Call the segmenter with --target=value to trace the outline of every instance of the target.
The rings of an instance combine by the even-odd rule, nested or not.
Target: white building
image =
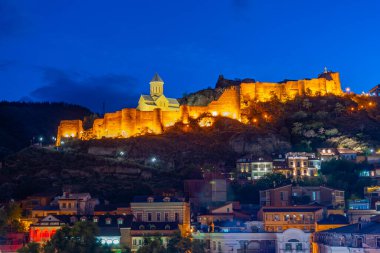
[[[224,232],[214,233],[194,232],[192,235],[195,240],[202,240],[205,244],[208,251],[206,252],[215,253],[282,253],[310,253],[310,238],[311,234],[298,229],[288,229],[280,233],[256,232],[246,232],[236,233]]]

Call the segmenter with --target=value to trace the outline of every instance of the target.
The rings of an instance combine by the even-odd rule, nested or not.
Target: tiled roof
[[[59,207],[60,206],[55,205],[51,206],[53,205],[49,205],[45,206],[38,206],[32,209],[34,210],[38,211],[36,210],[47,211],[60,210]]]
[[[141,203],[146,202],[148,202],[148,198],[153,198],[153,202],[183,202],[183,201],[175,197],[171,197],[157,196],[135,196],[132,201],[132,203],[135,202]],[[163,200],[165,199],[169,200],[167,201]]]
[[[154,102],[154,99],[149,95],[141,95],[144,99],[146,101]]]
[[[163,82],[163,81],[159,75],[157,74],[159,73],[155,73],[154,77],[152,78],[151,82]]]
[[[97,224],[99,228],[108,227],[131,227],[131,224],[133,219],[133,215],[81,215],[51,215],[60,221],[61,222],[69,225],[73,225],[76,221],[81,221],[83,217],[87,221],[94,221],[94,218],[98,218],[97,219],[96,225]],[[123,223],[122,224],[118,224],[118,219],[123,219]],[[108,219],[112,219],[111,220],[110,224],[106,224]],[[45,218],[43,218],[39,221],[41,221]]]
[[[177,99],[173,98],[167,98],[169,102],[169,104],[179,105],[179,103]]]
[[[332,214],[328,216],[328,218],[323,219],[317,222],[317,223],[322,225],[325,224],[349,224],[349,223],[346,217],[342,215],[336,214]]]
[[[320,233],[326,232],[329,233],[333,233],[352,234],[354,233],[359,234],[380,234],[380,223],[378,222],[369,222],[367,223],[359,223],[332,229],[325,231],[321,231]]]
[[[322,207],[309,207],[294,206],[290,207],[263,207],[262,210],[264,212],[314,212],[322,209]]]
[[[131,230],[177,230],[178,228],[178,222],[133,222],[131,228]]]

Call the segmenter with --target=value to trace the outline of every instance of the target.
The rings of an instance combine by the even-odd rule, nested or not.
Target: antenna
[[[325,74],[328,73],[327,67],[325,66],[324,68],[324,72]]]

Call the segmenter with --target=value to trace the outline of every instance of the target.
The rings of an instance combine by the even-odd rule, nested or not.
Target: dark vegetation
[[[45,143],[52,142],[51,138],[56,135],[58,124],[63,119],[82,119],[86,116],[91,115],[91,111],[83,107],[76,105],[72,105],[64,103],[36,103],[14,102],[0,102],[0,159],[7,154],[17,151],[29,145],[33,142],[38,142],[38,137],[43,137],[45,142]]]

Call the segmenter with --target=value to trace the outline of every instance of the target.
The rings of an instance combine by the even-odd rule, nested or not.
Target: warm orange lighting
[[[213,115],[211,116],[215,116],[214,117],[218,115],[218,112],[214,111],[210,113]]]
[[[255,117],[253,120],[254,123],[257,123],[258,121]]]
[[[353,111],[356,109],[353,107],[350,108],[352,112]]]
[[[374,104],[371,102],[369,102],[369,106],[372,106]]]
[[[348,87],[344,90],[348,93],[350,93],[350,87]]]

